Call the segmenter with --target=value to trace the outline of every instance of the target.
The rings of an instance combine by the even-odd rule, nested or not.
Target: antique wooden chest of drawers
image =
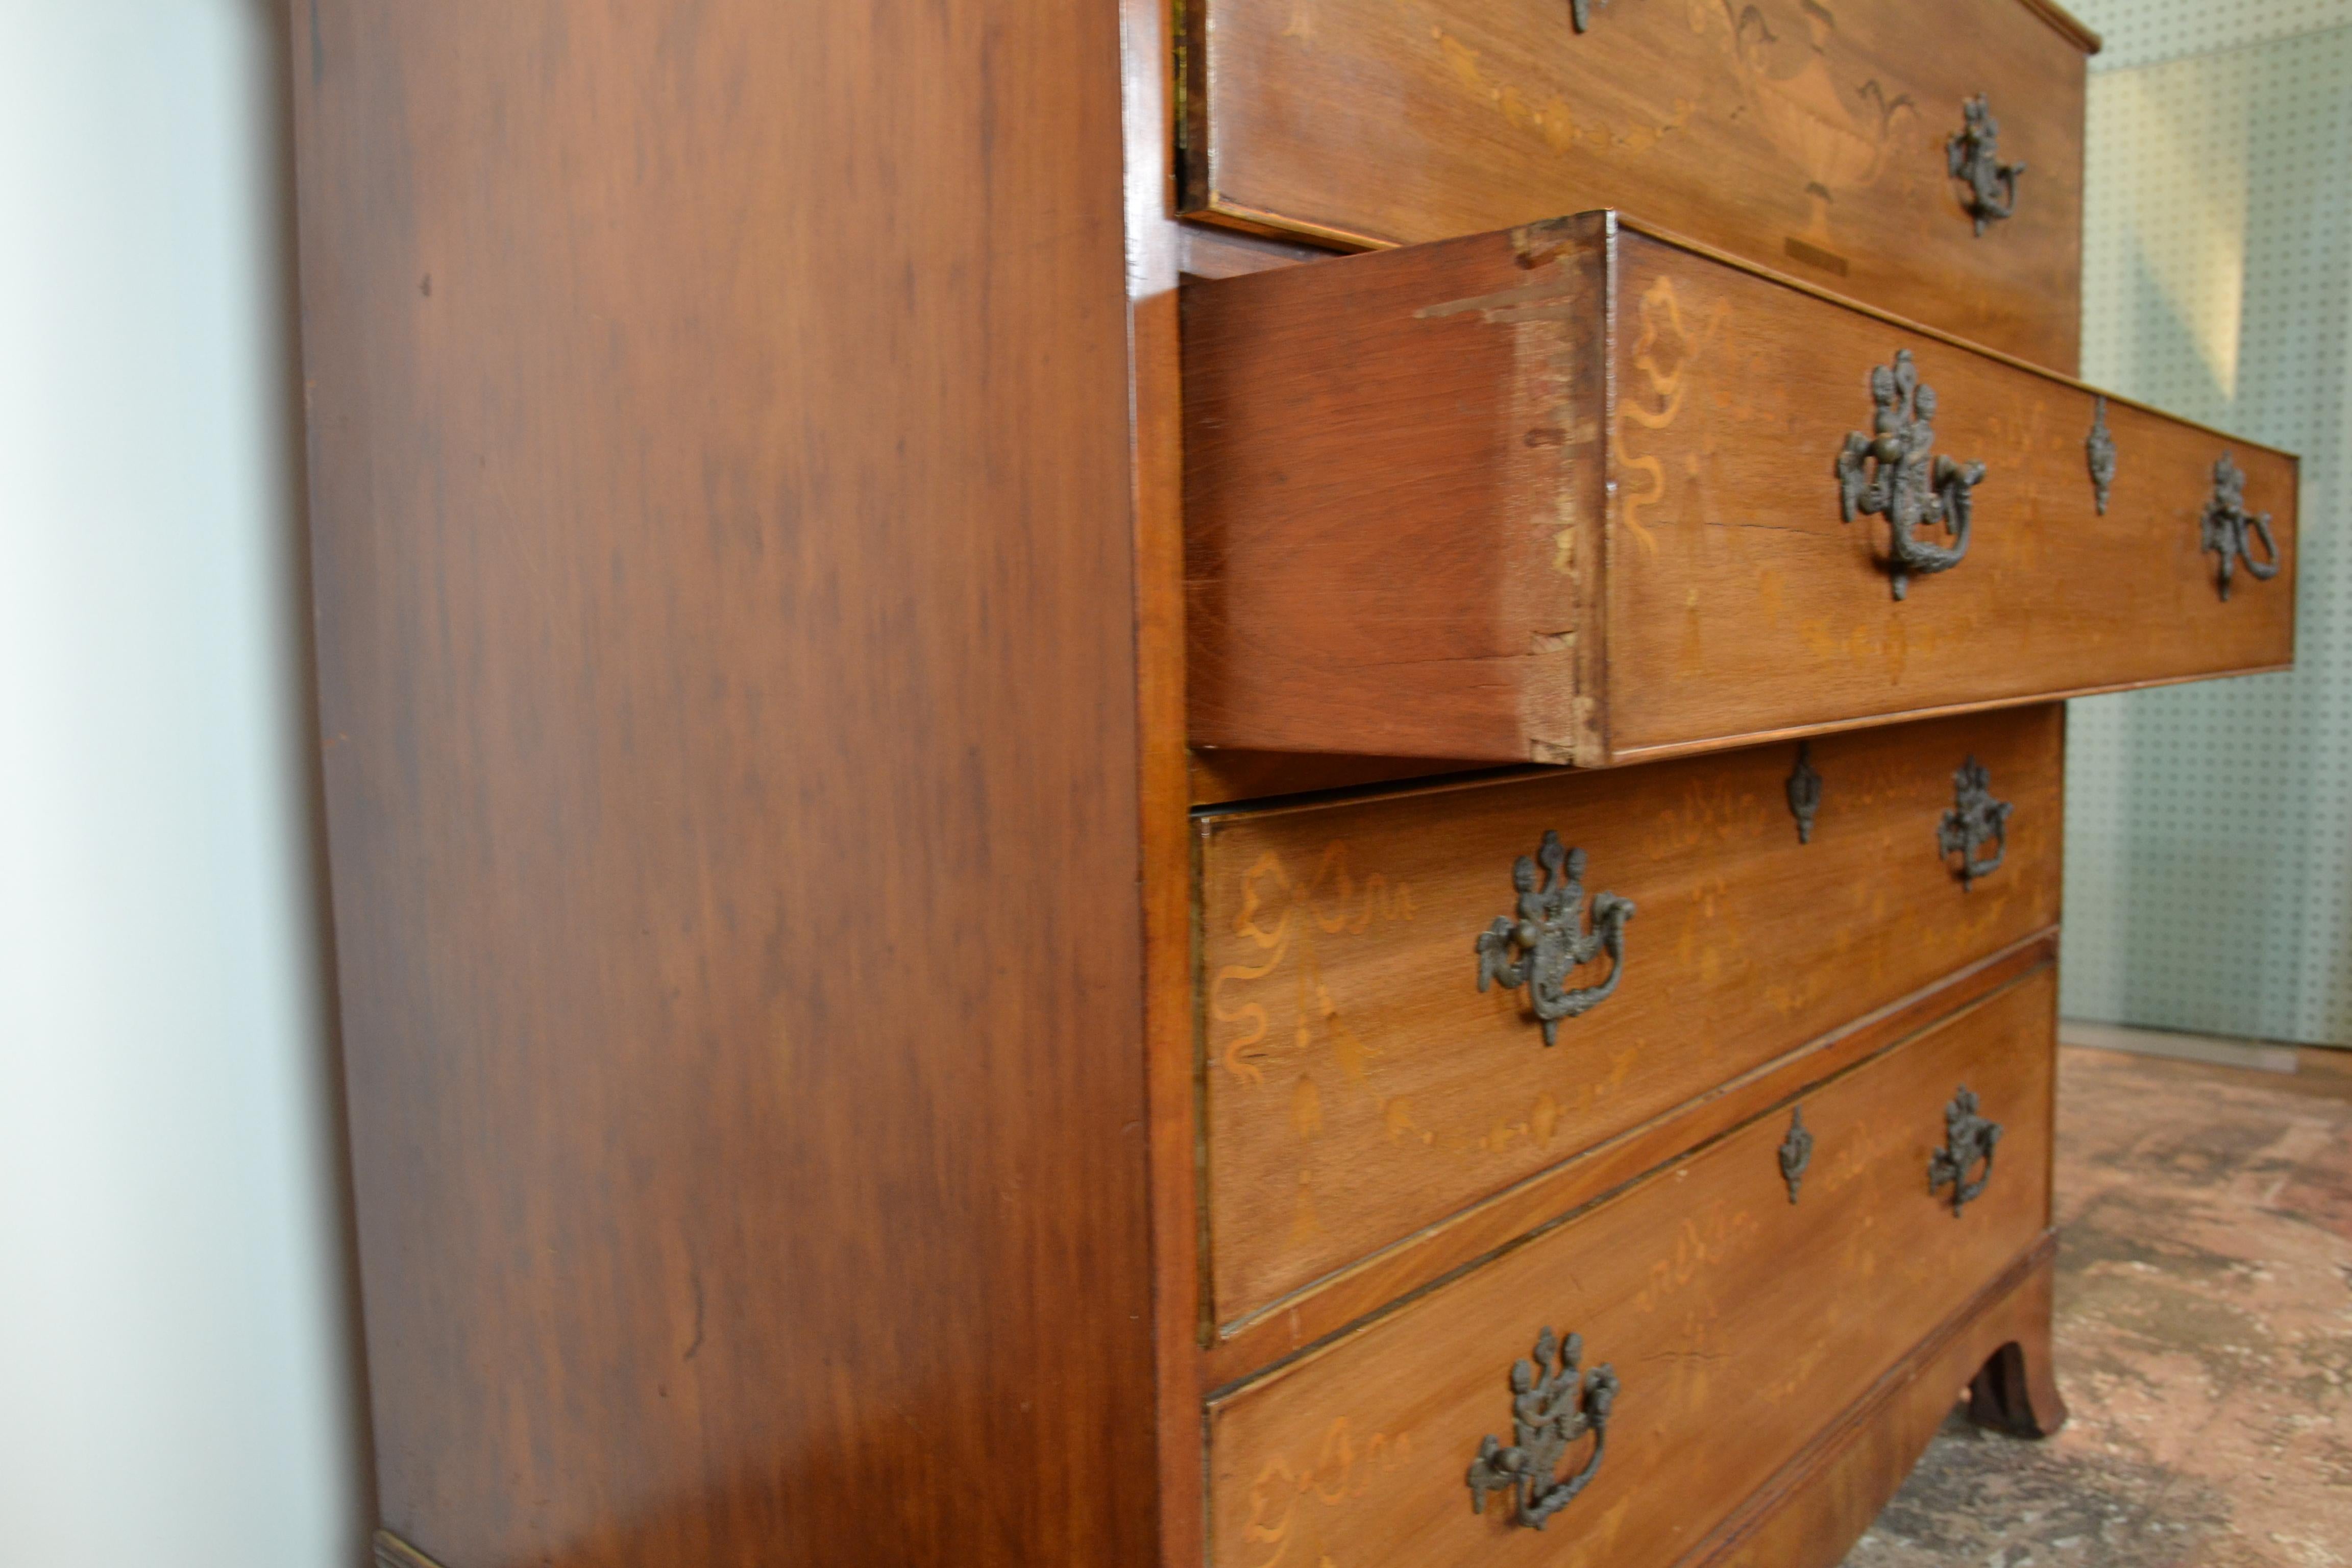
[[[2068,380],[2075,363],[2086,33],[2045,0],[949,0],[919,8],[717,0],[308,0],[291,9],[321,761],[383,1568],[1427,1568],[1433,1564],[1830,1568],[1954,1407],[2024,1437],[2063,1419],[2050,1362],[2052,1101],[2068,695],[2283,668],[2294,656],[2296,460]]]

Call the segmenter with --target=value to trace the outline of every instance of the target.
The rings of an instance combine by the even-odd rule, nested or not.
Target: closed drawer
[[[2032,0],[1846,0],[1832,9],[1803,0],[1590,0],[1590,27],[1576,31],[1570,0],[1193,0],[1187,206],[1199,218],[1353,245],[1397,245],[1446,238],[1598,206],[1621,205],[1726,250],[1987,344],[2071,373],[2076,363],[2086,33]],[[1975,183],[1954,177],[1951,149],[1979,94],[1993,121],[1991,205],[2003,202],[1997,164],[2022,164],[2003,219],[1977,205]]]
[[[1832,300],[1593,214],[1536,227],[1187,286],[1184,320],[1190,721],[1194,743],[1277,751],[1612,764],[1863,722],[2285,666],[2293,654],[2296,460]],[[2094,431],[2113,462],[2094,477]],[[1958,531],[1919,510],[1934,500]]]
[[[1500,1258],[1211,1406],[1212,1561],[1224,1568],[1321,1568],[1322,1564],[1577,1568],[1673,1563],[1921,1340],[1998,1279],[2046,1229],[2055,971],[2046,966],[1989,1000],[1810,1092]],[[1477,1512],[1465,1478],[1486,1436],[1514,1443],[1514,1368],[1547,1329],[1582,1336],[1585,1368],[1611,1367],[1619,1387],[1606,1416],[1606,1451],[1589,1485],[1539,1532],[1518,1522],[1512,1491],[1488,1492]],[[1951,1185],[1931,1189],[1931,1171],[1951,1131],[1947,1114],[1964,1085],[2000,1132],[1982,1190],[1956,1213]],[[1783,1178],[1781,1155],[1798,1110],[1811,1143],[1794,1203]],[[1593,1450],[1590,1435],[1574,1439],[1546,1474],[1576,1475]]]
[[[1230,1331],[1372,1254],[1936,982],[1947,973],[2055,925],[2059,910],[2063,710],[2042,707],[1832,736],[1808,744],[1803,766],[1821,786],[1807,843],[1790,802],[1797,743],[1616,772],[1577,773],[1205,818],[1199,824],[1211,1295],[1220,1330]],[[1549,890],[1539,859],[1546,834],[1584,857],[1581,896],[1537,919],[1555,931],[1594,930],[1607,894],[1635,906],[1622,926],[1622,968],[1603,953],[1558,976],[1568,990],[1615,985],[1590,1010],[1545,1023],[1527,984],[1485,970],[1480,937],[1521,918],[1518,861],[1538,900]],[[1973,757],[2006,813],[2000,868],[1964,882],[1939,837],[1959,802],[1955,774]]]

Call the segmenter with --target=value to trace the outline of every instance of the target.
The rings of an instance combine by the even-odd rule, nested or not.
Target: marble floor
[[[1846,1560],[1849,1568],[2352,1568],[2352,1057],[2306,1051],[2304,1070],[2290,1076],[2070,1047],[2062,1054],[2056,1206],[2062,1235],[2057,1304],[2058,1376],[2072,1418],[2054,1439],[2025,1443],[1949,1422],[1902,1492]]]

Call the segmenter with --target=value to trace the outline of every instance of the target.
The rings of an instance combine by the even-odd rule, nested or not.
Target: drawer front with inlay
[[[1522,229],[1189,286],[1184,319],[1190,699],[1195,743],[1278,751],[1612,764],[1858,723],[2283,667],[2293,658],[2296,460],[1850,306],[1594,214]]]
[[[1633,769],[1540,777],[1202,818],[1200,825],[1202,982],[1212,1294],[1218,1323],[1230,1328],[1488,1197],[2053,925],[2058,918],[2063,711],[2053,707],[1954,718]]]
[[[1844,0],[1832,8],[1803,0],[1195,0],[1187,204],[1195,216],[1353,245],[1410,245],[1598,206],[1627,205],[1661,225],[1826,287],[2064,371],[2076,364],[2085,35],[2023,0]]]
[[[1420,1568],[1583,1568],[1675,1562],[1915,1345],[1996,1280],[2046,1229],[2055,974],[2046,965],[1987,1000],[1810,1091],[1582,1215],[1211,1406],[1212,1562],[1256,1568],[1410,1563]]]

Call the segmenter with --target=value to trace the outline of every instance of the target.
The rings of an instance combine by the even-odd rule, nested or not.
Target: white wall
[[[341,1202],[320,976],[299,599],[282,107],[275,8],[258,0],[0,0],[0,1560],[10,1568],[343,1568],[358,1560]]]

